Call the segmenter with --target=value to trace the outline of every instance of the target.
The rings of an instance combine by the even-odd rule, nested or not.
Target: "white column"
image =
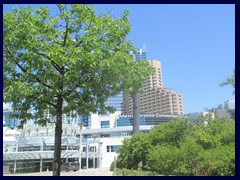
[[[94,154],[93,161],[93,173],[94,175],[95,163],[95,152],[96,154],[95,145],[95,140],[97,137],[99,133],[93,133],[92,136],[94,139],[93,145],[94,149],[94,153],[92,154]]]
[[[81,150],[82,136],[82,127],[83,123],[81,122],[82,123],[78,123],[78,124],[80,128],[79,135],[80,135],[79,140],[79,172],[81,177]]]
[[[94,169],[95,171],[95,139],[94,137],[93,148],[93,170],[92,174],[96,173],[95,172]]]
[[[40,172],[42,172],[42,166],[43,160],[42,162],[42,157],[40,155]]]
[[[68,151],[69,144],[68,137],[67,139],[67,145],[66,150]],[[66,162],[68,162],[68,155],[66,158]]]
[[[89,152],[89,148],[88,139],[86,139],[86,168],[87,170],[89,165],[88,164],[89,158],[88,154]]]
[[[18,152],[18,146],[19,136],[17,136],[16,139],[16,152]],[[14,165],[14,174],[16,172],[17,166],[17,160],[15,158]]]
[[[81,146],[82,136],[81,131],[82,131],[80,128],[80,137],[79,150],[79,171],[81,177]]]
[[[42,156],[40,154],[40,172],[42,172],[42,165],[43,161],[42,160]],[[41,148],[41,152],[43,152],[43,150],[44,138],[42,136]]]
[[[98,155],[99,153],[98,160],[98,168],[102,168],[102,160],[101,162],[102,156],[102,150],[101,152],[102,148],[102,142],[99,142],[98,147]]]
[[[17,164],[17,160],[15,158],[14,165],[14,174],[16,172]]]
[[[94,157],[93,160],[94,158],[93,163],[93,169],[95,169],[95,155],[96,151],[95,146],[95,137],[94,140],[94,147],[93,145],[94,149],[94,155],[93,153]]]

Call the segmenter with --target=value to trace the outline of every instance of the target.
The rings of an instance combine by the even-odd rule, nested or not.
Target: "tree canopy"
[[[4,102],[12,102],[13,109],[18,112],[18,116],[21,120],[21,127],[27,119],[32,118],[36,119],[38,123],[43,125],[53,120],[44,118],[44,111],[48,109],[52,115],[56,117],[55,124],[55,137],[54,166],[53,175],[60,175],[61,140],[62,130],[62,114],[72,112],[86,115],[92,112],[104,113],[108,111],[113,112],[112,108],[103,104],[109,97],[117,94],[121,91],[126,90],[133,86],[139,86],[134,82],[140,82],[144,80],[149,73],[149,65],[143,61],[136,63],[129,51],[136,52],[132,42],[126,39],[126,35],[130,32],[131,26],[129,23],[129,12],[125,10],[121,16],[117,19],[108,14],[96,15],[96,9],[91,6],[79,4],[67,5],[61,4],[56,6],[58,7],[58,12],[56,16],[51,16],[48,8],[44,7],[40,8],[35,11],[32,7],[20,8],[15,8],[12,12],[4,14],[3,27],[3,60],[4,98]],[[34,110],[33,114],[26,113],[30,109]]]
[[[139,164],[142,164],[142,170],[151,174],[169,175],[202,176],[235,176],[235,122],[227,119],[216,119],[209,121],[208,125],[204,124],[195,123],[184,118],[182,119],[177,119],[169,123],[164,123],[157,125],[147,133],[136,134],[131,137],[124,140],[122,145],[118,150],[118,167],[123,169],[139,170]]]

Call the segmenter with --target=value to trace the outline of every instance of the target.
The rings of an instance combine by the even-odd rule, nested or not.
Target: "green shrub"
[[[114,171],[114,161],[113,161],[110,166],[110,171]]]
[[[124,168],[122,169],[117,169],[116,174],[118,176],[154,176],[158,175],[157,173],[148,171],[143,171],[139,169],[140,170],[132,170]]]

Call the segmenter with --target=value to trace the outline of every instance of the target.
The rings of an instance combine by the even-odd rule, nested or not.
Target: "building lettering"
[[[149,118],[149,117],[153,118],[164,117],[175,118],[179,116],[177,115],[167,115],[163,114],[165,115],[156,113],[154,114],[140,114],[140,118],[143,118],[141,117],[145,118]],[[133,115],[131,114],[121,114],[120,113],[119,118],[133,118]]]

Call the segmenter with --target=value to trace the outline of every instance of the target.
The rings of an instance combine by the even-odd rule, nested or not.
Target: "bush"
[[[216,119],[209,121],[207,126],[202,123],[197,122],[204,122],[205,119],[200,118],[196,123],[192,123],[192,121],[187,122],[184,120],[180,120],[155,126],[149,133],[143,134],[140,133],[124,140],[122,145],[118,150],[117,175],[130,176],[149,176],[154,175],[153,171],[159,175],[172,175],[197,176],[201,175],[210,176],[235,176],[235,122],[231,120]]]
[[[118,176],[154,176],[159,175],[155,172],[145,171],[139,170],[141,169],[136,170],[132,170],[124,168],[122,169],[117,169],[116,174]]]
[[[113,161],[110,166],[110,171],[114,171],[114,161]]]

